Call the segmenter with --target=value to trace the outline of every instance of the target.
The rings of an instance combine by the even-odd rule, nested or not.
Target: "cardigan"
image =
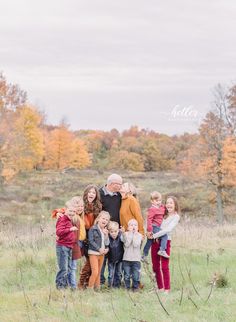
[[[129,194],[126,198],[122,199],[121,207],[120,212],[120,222],[121,226],[125,228],[126,231],[127,229],[129,220],[134,219],[136,219],[138,223],[138,229],[140,233],[144,236],[144,227],[143,218],[141,212],[140,206],[138,201],[134,196],[130,195]]]

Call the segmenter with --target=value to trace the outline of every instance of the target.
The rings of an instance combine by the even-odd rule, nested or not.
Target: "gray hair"
[[[114,182],[122,184],[122,177],[119,175],[114,173],[110,175],[107,179],[107,183],[108,185]]]

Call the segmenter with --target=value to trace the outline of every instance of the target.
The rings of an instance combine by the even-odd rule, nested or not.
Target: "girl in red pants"
[[[157,254],[159,250],[160,245],[158,241],[157,241],[152,244],[151,254],[152,258],[153,271],[154,271],[158,288],[161,291],[165,291],[167,294],[170,290],[170,280],[169,259],[161,256]],[[171,241],[171,234],[174,229],[177,225],[179,221],[180,217],[178,213],[180,211],[177,199],[172,196],[167,198],[166,204],[167,214],[165,215],[161,225],[161,230],[157,233],[152,235],[154,239],[158,238],[166,234],[168,235],[168,238],[166,252],[170,257]]]

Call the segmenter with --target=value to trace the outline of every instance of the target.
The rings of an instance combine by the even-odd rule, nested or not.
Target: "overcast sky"
[[[120,130],[126,129],[133,125],[169,134],[177,134],[197,131],[201,118],[209,109],[212,98],[212,89],[218,83],[229,85],[236,81],[236,0],[147,0],[82,0],[0,0],[0,68],[9,82],[18,83],[28,94],[29,101],[46,111],[48,123],[56,124],[65,116],[72,129],[100,129],[109,130],[113,128]]]

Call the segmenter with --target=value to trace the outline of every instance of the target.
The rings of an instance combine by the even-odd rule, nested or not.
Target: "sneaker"
[[[157,254],[163,257],[167,258],[171,257],[166,253],[166,251],[159,250]]]
[[[147,261],[147,256],[143,255],[142,254],[141,261],[144,263],[149,264],[148,259]]]

